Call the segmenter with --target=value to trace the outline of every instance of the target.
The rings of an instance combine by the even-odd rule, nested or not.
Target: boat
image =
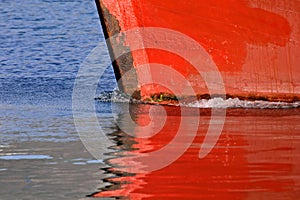
[[[192,101],[202,99],[219,98],[238,98],[242,100],[257,100],[295,102],[300,101],[300,0],[219,0],[215,1],[197,0],[176,1],[166,0],[96,0],[102,28],[106,39],[119,89],[136,99],[147,102],[174,104],[179,101]]]

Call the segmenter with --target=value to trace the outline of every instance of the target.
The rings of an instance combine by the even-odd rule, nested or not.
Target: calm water
[[[81,199],[98,190],[102,182],[103,173],[100,169],[104,164],[97,160],[87,152],[79,138],[75,128],[72,111],[72,94],[75,77],[80,66],[92,49],[96,46],[99,41],[103,41],[100,28],[98,15],[93,1],[69,1],[63,0],[53,1],[42,0],[12,1],[0,0],[0,7],[0,139],[0,199]],[[115,86],[112,71],[108,69],[106,76],[102,80],[107,90],[112,90]]]
[[[211,109],[201,109],[200,124],[196,135],[188,149],[175,161],[166,167],[150,173],[142,171],[138,174],[135,169],[143,169],[147,171],[146,161],[139,156],[151,152],[159,151],[176,136],[179,127],[183,126],[185,130],[189,130],[188,124],[180,124],[181,118],[179,108],[175,107],[166,107],[168,116],[163,128],[159,133],[150,138],[131,137],[121,132],[116,132],[111,135],[116,142],[115,148],[119,157],[110,159],[106,161],[113,167],[105,168],[106,172],[115,176],[105,179],[110,185],[101,192],[95,193],[95,197],[106,197],[117,196],[123,199],[241,199],[270,199],[274,200],[291,199],[300,199],[300,140],[299,109],[291,109],[287,110],[281,109],[267,109],[263,110],[257,109],[227,109],[226,120],[220,137],[213,150],[205,157],[200,159],[199,154],[204,138],[207,134],[208,125],[211,118]],[[143,124],[150,122],[148,116],[150,105],[137,105],[132,108],[132,114],[138,123]],[[188,118],[192,125],[199,117],[196,109],[192,108],[184,118]],[[126,115],[120,115],[118,119],[126,123]],[[159,117],[163,113],[154,111],[154,116]],[[154,160],[150,157],[151,163],[160,162],[159,159]],[[138,127],[135,131],[137,136],[141,133]],[[178,141],[179,145],[185,145],[184,141]],[[172,155],[165,153],[165,159]]]
[[[92,117],[93,111],[86,109],[72,110],[72,96],[76,75],[82,64],[99,42],[104,42],[94,1],[30,0],[23,2],[0,0],[0,6],[0,123],[0,199],[91,199],[95,197],[103,199],[260,199],[300,199],[300,119],[299,108],[281,109],[227,109],[225,121],[222,115],[216,115],[215,121],[211,122],[211,109],[189,108],[187,113],[182,116],[179,107],[164,107],[168,116],[156,106],[144,105],[130,105],[130,114],[125,103],[114,103],[95,101],[97,124]],[[199,159],[199,151],[208,147],[201,147],[208,130],[209,124],[213,123],[212,130],[216,132],[223,122],[222,132],[213,149],[203,158]],[[116,86],[111,68],[108,65],[101,79],[95,96],[104,91],[112,91]],[[173,139],[178,132],[179,126],[184,134],[180,141],[175,141],[176,145],[160,157],[151,157],[151,152],[158,152],[170,143],[174,143]],[[158,165],[178,154],[178,158],[159,170],[150,172],[146,163]],[[107,50],[99,48],[97,61],[99,65],[107,62]],[[82,126],[77,128],[87,134],[79,135],[74,122],[73,112],[77,113]],[[100,124],[106,136],[102,138],[94,139]],[[132,126],[129,115],[134,121],[141,126]],[[177,147],[187,147],[179,155]],[[82,92],[83,96],[86,82],[82,81]],[[158,134],[145,137],[153,131]],[[151,116],[153,120],[152,125],[147,127],[150,122]],[[195,135],[189,134],[196,128]],[[150,155],[145,162],[144,155]]]

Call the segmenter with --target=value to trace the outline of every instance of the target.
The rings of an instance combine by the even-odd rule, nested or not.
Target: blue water
[[[72,114],[72,96],[73,88],[77,72],[82,63],[97,44],[104,41],[96,8],[94,1],[63,1],[28,0],[24,2],[14,1],[2,1],[0,3],[0,62],[1,66],[0,71],[0,103],[1,113],[0,118],[11,119],[3,123],[0,128],[2,136],[6,140],[12,132],[24,132],[18,134],[20,140],[28,138],[37,138],[41,136],[40,131],[49,136],[48,140],[64,137],[69,131],[63,130],[59,133],[54,133],[49,127],[63,118],[69,118]],[[107,65],[107,69],[99,84],[99,91],[105,90],[110,91],[115,88],[114,76],[111,67]],[[39,120],[42,128],[36,130],[30,127],[31,122]],[[68,130],[73,125],[69,123],[65,123]],[[106,53],[106,49],[103,49],[103,53]]]
[[[138,197],[157,199],[164,197],[171,199],[185,199],[187,194],[196,199],[214,197],[221,199],[227,195],[228,199],[254,199],[259,196],[263,199],[295,199],[299,196],[300,184],[300,149],[299,102],[293,105],[256,103],[232,99],[225,101],[214,100],[196,102],[190,105],[190,112],[185,116],[180,114],[179,107],[165,107],[168,113],[166,125],[157,136],[159,140],[133,138],[124,133],[119,127],[131,128],[136,136],[144,134],[143,130],[132,126],[126,104],[96,101],[93,98],[104,92],[109,95],[99,98],[105,101],[109,98],[116,85],[111,65],[105,66],[105,71],[99,79],[95,96],[90,97],[96,108],[98,120],[108,139],[94,137],[99,127],[91,117],[90,110],[81,110],[84,114],[77,116],[77,123],[84,122],[82,127],[75,126],[73,114],[79,111],[72,109],[72,97],[77,74],[94,48],[105,42],[100,25],[96,7],[93,0],[28,0],[24,1],[10,0],[0,0],[0,196],[0,200],[23,199],[87,199],[89,195],[113,199],[128,199]],[[170,141],[168,137],[176,132],[176,126],[181,124],[181,119],[188,119],[191,123],[183,124],[183,132],[190,132],[193,123],[200,119],[197,108],[202,108],[205,112],[201,116],[198,140],[191,144],[191,148],[178,160],[162,170],[146,174],[121,173],[122,169],[130,168],[123,155],[144,153]],[[224,129],[216,146],[204,160],[198,158],[201,139],[210,122],[210,111],[204,110],[212,105],[225,108],[244,107],[240,109],[228,109]],[[148,117],[150,105],[131,105],[131,116],[134,121],[143,124],[151,124]],[[109,62],[105,45],[97,53],[96,66]],[[163,114],[159,109],[152,109],[154,130],[159,125]],[[93,157],[93,151],[104,150],[103,155],[114,157],[109,159]],[[79,94],[84,95],[86,81],[81,81]],[[213,124],[215,129],[221,120],[217,118]],[[116,92],[116,97],[123,102],[123,97]],[[78,130],[80,130],[86,138],[81,139]],[[135,167],[141,167],[142,163],[133,163]],[[94,75],[92,69],[86,80]],[[119,115],[112,117],[112,109]],[[252,109],[262,106],[267,109]],[[291,109],[269,109],[286,107]],[[160,163],[155,160],[150,163]]]
[[[24,1],[10,0],[0,0],[0,186],[0,199],[80,199],[94,192],[99,182],[99,161],[94,159],[86,150],[81,142],[75,127],[72,110],[72,96],[75,79],[78,71],[83,62],[89,54],[99,43],[104,41],[96,6],[93,0],[28,0]],[[112,91],[116,86],[111,66],[108,66],[99,83],[97,92],[106,91]],[[96,107],[103,108],[100,112],[108,112],[108,103],[99,103]],[[102,53],[106,54],[108,50],[104,49]]]
[[[98,15],[93,1],[56,1],[28,0],[24,2],[12,1],[1,1],[0,14],[0,61],[1,65],[0,72],[0,102],[11,104],[53,104],[62,103],[65,107],[69,107],[71,103],[71,98],[74,81],[77,72],[81,64],[91,51],[98,43],[104,40],[102,34]],[[110,84],[104,83],[108,90],[115,88],[112,75],[112,70],[108,70],[108,76],[112,77]]]
[[[47,155],[8,155],[4,156],[0,156],[0,160],[22,160],[27,159],[25,160],[30,159],[52,159],[52,157]]]

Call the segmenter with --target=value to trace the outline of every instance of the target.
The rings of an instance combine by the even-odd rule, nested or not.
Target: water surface
[[[105,165],[96,159],[87,152],[78,135],[74,123],[72,109],[72,95],[74,82],[78,69],[86,57],[99,41],[103,40],[100,29],[100,25],[94,1],[67,1],[63,0],[51,1],[43,0],[11,1],[1,0],[0,5],[0,199],[6,200],[19,199],[82,199],[99,188],[103,174],[99,168]],[[103,85],[108,91],[115,87],[112,71],[109,67],[103,82],[110,80]]]
[[[111,136],[115,142],[116,157],[106,161],[111,167],[102,169],[112,176],[103,180],[110,184],[100,192],[93,193],[94,197],[111,197],[123,199],[241,199],[268,199],[272,200],[293,199],[298,199],[300,194],[300,138],[299,109],[227,109],[225,122],[222,133],[214,147],[205,158],[199,158],[199,152],[204,139],[207,133],[211,118],[211,109],[200,109],[201,116],[198,115],[198,108],[191,108],[188,115],[182,116],[179,107],[165,107],[168,114],[167,119],[162,130],[152,137],[146,138],[138,137],[144,134],[139,127],[133,130],[137,137],[130,136],[121,131],[114,132]],[[141,155],[161,150],[175,137],[180,126],[185,128],[185,133],[191,132],[188,125],[181,123],[182,117],[190,119],[190,123],[200,120],[197,134],[187,150],[176,160],[165,167],[149,173],[147,163],[158,163],[162,161],[150,157],[145,161]],[[137,105],[131,108],[131,116],[139,124],[145,125],[150,122],[149,113],[150,105]],[[127,115],[120,114],[118,120],[129,125]],[[155,112],[151,114],[158,118],[163,114],[159,111]],[[170,155],[166,153],[162,159],[167,159]],[[186,145],[183,140],[176,145]],[[176,149],[171,153],[177,153]]]
[[[76,75],[82,63],[97,44],[104,41],[100,28],[99,18],[93,1],[65,1],[29,0],[22,2],[1,0],[0,5],[0,174],[0,199],[91,199],[97,197],[101,199],[284,199],[298,199],[300,188],[300,141],[299,108],[279,109],[227,109],[224,127],[215,147],[203,158],[199,159],[199,152],[211,120],[211,109],[190,108],[186,114],[182,115],[179,107],[163,106],[167,113],[167,121],[163,122],[164,112],[155,105],[150,113],[150,105],[136,104],[130,105],[130,114],[125,103],[94,101],[99,124],[95,124],[89,117],[94,114],[89,110],[80,110],[83,117],[85,130],[93,130],[93,126],[102,126],[109,143],[97,140],[87,134],[85,139],[98,142],[94,148],[102,147],[101,158],[96,159],[82,142],[76,129],[72,108],[72,95]],[[176,135],[181,125],[184,134],[191,139],[191,144],[178,140],[175,149],[171,149],[165,155],[172,157],[179,146],[188,148],[178,158],[159,170],[147,172],[147,165],[139,157],[164,148]],[[116,86],[111,68],[108,66],[101,79],[95,96],[104,91],[110,96],[112,91]],[[99,64],[107,62],[107,51],[105,47],[99,51]],[[225,118],[218,115],[212,130]],[[151,115],[153,120],[152,126],[146,130],[140,127],[150,123]],[[150,159],[151,163],[158,164],[164,160]],[[130,122],[131,117],[140,126],[133,126]],[[128,134],[121,130],[120,125],[127,128]],[[197,131],[195,135],[190,135],[195,127]],[[199,102],[191,106],[196,107],[204,102]],[[154,129],[158,133],[150,137]],[[234,100],[228,103],[242,103]],[[123,97],[113,99],[123,101]],[[182,120],[190,123],[181,124]]]

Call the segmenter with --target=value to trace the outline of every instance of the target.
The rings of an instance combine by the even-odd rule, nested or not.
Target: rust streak
[[[96,4],[97,6],[98,12],[106,41],[112,62],[113,67],[116,79],[118,82],[118,86],[121,91],[130,95],[136,99],[140,99],[140,92],[138,89],[138,84],[136,72],[135,74],[122,79],[123,75],[127,72],[131,70],[135,70],[133,64],[133,58],[130,49],[130,47],[125,45],[125,36],[121,33],[121,29],[118,21],[115,16],[113,16],[105,6],[101,0],[96,0]],[[121,56],[116,58],[114,53],[116,49],[121,52]]]

